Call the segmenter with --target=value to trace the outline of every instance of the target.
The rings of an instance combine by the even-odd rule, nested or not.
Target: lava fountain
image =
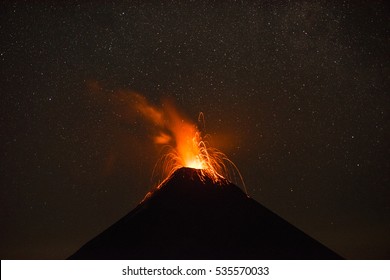
[[[242,176],[234,163],[223,153],[217,149],[210,147],[208,141],[209,135],[203,135],[198,126],[184,118],[173,105],[172,102],[167,101],[159,108],[149,103],[145,97],[134,92],[132,95],[134,109],[153,124],[156,129],[154,139],[155,143],[163,146],[161,159],[156,163],[154,170],[154,175],[158,174],[160,178],[164,178],[158,188],[178,169],[185,167],[196,169],[199,175],[202,180],[210,179],[215,183],[221,185],[227,181],[231,181],[235,183],[243,186],[246,191]],[[204,117],[201,112],[197,121],[202,122],[204,127]]]

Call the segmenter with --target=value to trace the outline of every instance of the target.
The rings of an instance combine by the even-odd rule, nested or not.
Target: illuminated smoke
[[[160,108],[149,103],[145,97],[137,93],[130,93],[130,106],[146,120],[148,120],[156,129],[153,138],[155,143],[163,146],[163,154],[155,167],[155,173],[160,173],[163,179],[169,178],[178,168],[185,167],[197,169],[200,176],[204,181],[207,177],[215,183],[220,184],[224,184],[227,180],[240,183],[245,187],[242,177],[236,166],[225,154],[214,148],[209,147],[208,143],[202,135],[197,126],[181,115],[171,102],[165,102]],[[204,120],[202,112],[199,117],[199,121]]]

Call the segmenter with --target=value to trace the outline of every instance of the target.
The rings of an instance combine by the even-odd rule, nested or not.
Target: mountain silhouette
[[[80,248],[70,259],[341,259],[341,257],[297,228],[246,195],[240,188],[229,182],[216,185],[207,177],[202,180],[199,174],[199,170],[188,168],[182,168],[177,171],[146,199],[142,202],[131,212]]]

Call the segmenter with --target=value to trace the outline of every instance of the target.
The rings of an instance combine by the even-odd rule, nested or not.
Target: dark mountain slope
[[[341,259],[339,256],[254,200],[248,197],[236,186],[227,182],[221,186],[213,184],[210,180],[201,181],[196,169],[183,168],[176,171],[170,179],[159,189],[132,211],[116,223],[90,241],[69,258],[72,259]]]

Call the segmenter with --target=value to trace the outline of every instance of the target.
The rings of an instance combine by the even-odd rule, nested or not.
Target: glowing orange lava
[[[155,166],[155,172],[161,173],[162,178],[168,179],[178,168],[187,167],[197,169],[201,179],[204,180],[207,178],[211,179],[214,183],[221,184],[227,182],[227,180],[239,183],[245,188],[242,177],[237,168],[231,160],[229,160],[225,154],[214,148],[208,147],[208,142],[204,140],[201,133],[196,125],[182,117],[170,102],[165,102],[161,109],[150,104],[144,96],[133,93],[133,102],[135,109],[147,119],[153,123],[156,130],[156,134],[154,138],[154,142],[163,146],[163,154],[161,158]],[[203,118],[203,114],[201,113],[199,120]]]

